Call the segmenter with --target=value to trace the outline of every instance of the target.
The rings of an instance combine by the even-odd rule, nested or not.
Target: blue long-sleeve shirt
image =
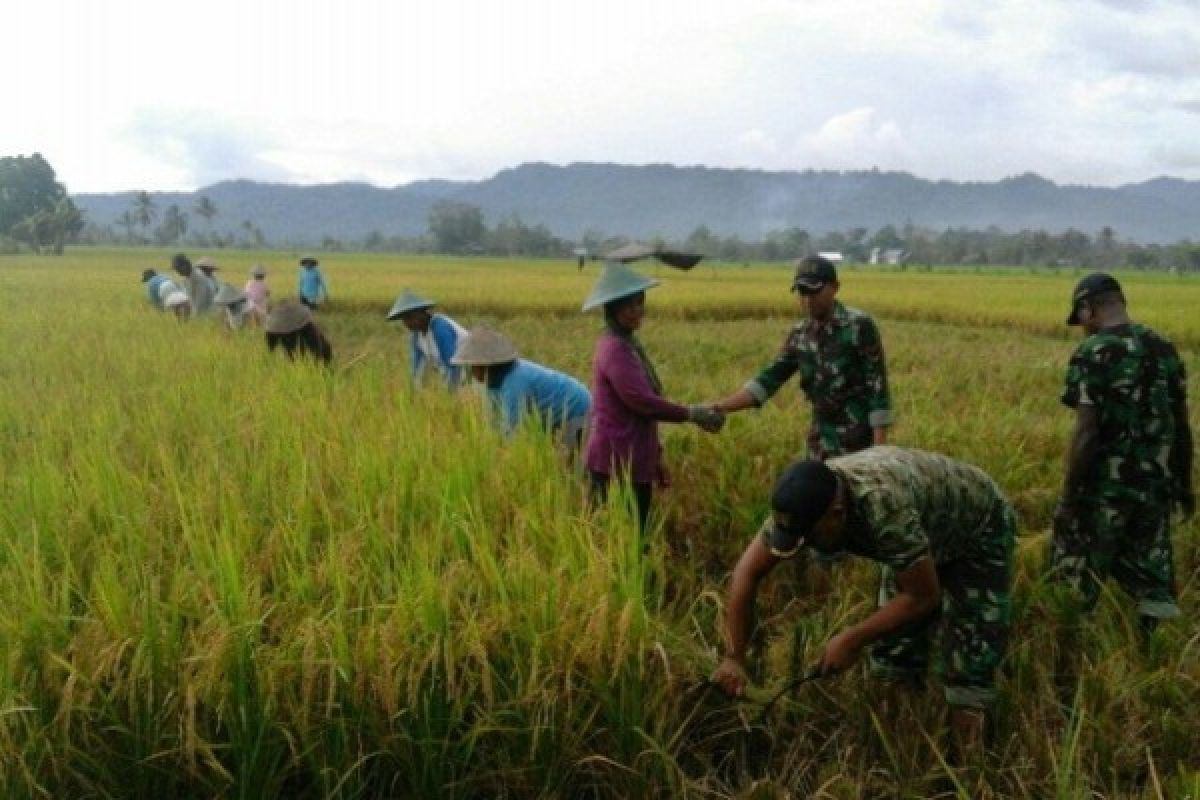
[[[574,377],[545,367],[534,362],[518,359],[512,369],[506,374],[497,388],[487,390],[501,415],[502,430],[507,435],[511,434],[526,413],[536,413],[541,419],[544,426],[550,429],[558,428],[568,421],[586,416],[591,409],[591,396],[586,387]]]
[[[298,292],[301,298],[314,305],[321,303],[328,299],[328,290],[319,268],[315,266],[310,268],[301,266],[298,281]]]
[[[420,380],[426,370],[430,367],[425,350],[421,346],[422,339],[427,337],[432,340],[433,348],[436,352],[437,364],[431,367],[442,373],[448,387],[454,389],[461,385],[464,376],[462,367],[452,364],[451,360],[456,351],[460,337],[465,331],[451,319],[441,314],[432,314],[428,334],[422,334],[414,332],[410,334],[410,356],[413,381]]]
[[[160,294],[160,289],[163,284],[169,282],[169,278],[164,275],[156,274],[145,283],[145,289],[148,301],[156,308],[161,310],[164,306]]]

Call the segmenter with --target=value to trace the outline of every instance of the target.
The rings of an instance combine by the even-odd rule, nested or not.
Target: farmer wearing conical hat
[[[758,586],[780,561],[793,557],[805,546],[829,555],[845,552],[882,564],[878,610],[832,637],[823,648],[816,674],[833,674],[849,668],[867,649],[872,670],[879,677],[920,682],[932,661],[939,666],[956,742],[962,751],[977,753],[983,740],[984,712],[994,698],[994,676],[1005,652],[1011,619],[1011,587],[1016,524],[1015,511],[994,481],[979,468],[933,453],[885,445],[824,461],[812,459],[793,463],[781,474],[771,494],[771,515],[747,546],[732,574],[726,606],[726,656],[712,677],[730,696],[743,694],[747,681],[745,668]],[[940,642],[941,659],[930,659],[934,639]]]
[[[579,450],[591,405],[591,397],[585,386],[573,377],[519,357],[516,347],[506,336],[486,326],[477,326],[462,339],[452,360],[455,364],[468,367],[473,377],[485,386],[500,415],[501,428],[506,436],[513,432],[527,413],[535,413],[545,428],[556,433],[565,453],[572,454]]]
[[[252,312],[259,321],[264,321],[269,311],[270,288],[265,284],[266,270],[261,264],[256,264],[253,268],[243,290],[251,305]]]
[[[300,268],[298,278],[298,296],[301,303],[314,310],[327,301],[329,296],[327,286],[320,269],[318,261],[314,256],[306,255],[300,259]]]
[[[228,284],[222,283],[214,299],[214,305],[224,311],[223,316],[226,327],[230,330],[238,330],[242,328],[249,318],[253,319],[253,314],[249,300],[243,292]]]
[[[660,284],[637,273],[620,260],[609,260],[583,306],[584,312],[603,306],[606,326],[594,352],[592,387],[593,407],[591,428],[585,458],[595,499],[603,500],[613,479],[631,482],[643,532],[648,522],[654,484],[667,482],[658,433],[658,422],[692,422],[713,433],[724,423],[724,415],[702,406],[684,406],[665,399],[659,376],[636,335],[645,317],[645,291]]]
[[[893,416],[881,338],[874,320],[864,312],[845,306],[835,298],[840,287],[834,263],[818,255],[797,260],[792,289],[801,299],[809,318],[793,326],[774,361],[736,392],[712,404],[726,414],[765,404],[793,375],[799,374],[800,386],[812,405],[812,419],[807,438],[807,456],[820,459],[855,452],[875,444],[885,444]]]
[[[413,380],[419,384],[429,373],[438,373],[450,389],[456,389],[464,380],[462,367],[452,361],[460,340],[468,333],[463,327],[446,315],[432,311],[436,303],[432,300],[417,294],[406,288],[398,297],[387,316],[388,321],[399,320],[410,333],[410,361]]]
[[[273,351],[281,345],[289,358],[295,360],[297,355],[311,357],[327,365],[332,363],[332,347],[315,322],[311,311],[305,306],[298,303],[290,302],[282,304],[272,311],[266,322],[266,342],[269,350]]]
[[[215,299],[215,294],[219,291],[222,284],[215,273],[220,270],[215,261],[210,257],[203,257],[195,262],[195,266],[207,279],[212,289]]]

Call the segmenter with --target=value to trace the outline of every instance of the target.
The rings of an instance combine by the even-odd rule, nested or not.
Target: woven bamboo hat
[[[413,311],[430,308],[436,305],[435,301],[414,293],[406,287],[398,297],[386,318],[391,321],[398,319],[404,314]]]
[[[243,291],[234,287],[226,283],[222,283],[212,302],[217,305],[232,305],[244,299],[245,295]]]
[[[204,257],[195,262],[194,266],[201,269],[208,270],[219,270],[219,268],[216,264],[215,260],[210,257]]]
[[[641,292],[659,285],[658,281],[641,275],[619,261],[608,261],[581,309],[586,312],[618,299]]]
[[[450,362],[457,365],[476,366],[488,366],[511,362],[518,358],[518,352],[513,342],[499,332],[483,324],[472,329],[458,346]]]
[[[314,321],[311,312],[306,306],[296,303],[287,303],[277,307],[268,316],[265,327],[266,333],[279,334],[289,334],[297,331]]]
[[[250,273],[253,278],[264,278],[266,275],[266,271],[262,264],[255,264]]]

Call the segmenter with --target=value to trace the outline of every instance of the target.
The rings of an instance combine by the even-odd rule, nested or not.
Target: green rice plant
[[[991,753],[975,773],[960,772],[947,761],[944,710],[936,682],[908,691],[873,683],[860,668],[787,697],[757,726],[754,703],[737,705],[702,687],[721,650],[719,630],[728,571],[766,513],[766,494],[777,471],[802,452],[809,411],[792,386],[761,410],[735,415],[718,437],[682,425],[662,428],[673,485],[655,496],[659,514],[646,550],[622,498],[590,510],[580,480],[533,425],[505,441],[490,426],[479,394],[410,386],[404,333],[382,317],[403,285],[432,294],[464,325],[490,320],[511,335],[524,356],[587,379],[600,319],[576,311],[595,274],[564,263],[337,254],[324,265],[335,302],[318,316],[336,348],[331,371],[269,355],[258,332],[225,333],[213,319],[181,324],[148,308],[136,276],[168,252],[78,249],[61,259],[0,258],[0,605],[0,794],[6,797],[467,797],[654,796],[731,797],[1196,797],[1200,638],[1196,633],[1200,537],[1196,521],[1175,527],[1182,619],[1163,625],[1144,653],[1131,626],[1130,602],[1114,589],[1091,615],[1075,613],[1041,577],[1070,415],[1056,400],[1072,344],[1062,323],[1074,276],[846,270],[842,297],[879,318],[898,412],[893,442],[944,452],[985,468],[1012,498],[1021,518],[1013,634],[993,716]],[[734,390],[770,360],[798,312],[785,267],[703,267],[687,275],[646,266],[664,282],[650,297],[643,338],[673,400],[703,402]],[[853,561],[829,571],[805,561],[779,569],[760,594],[754,677],[766,697],[815,660],[826,638],[873,607],[876,570]],[[1198,372],[1195,280],[1122,273],[1135,314],[1181,344],[1195,398]],[[221,253],[226,277],[264,261],[277,296],[291,294],[296,253]]]

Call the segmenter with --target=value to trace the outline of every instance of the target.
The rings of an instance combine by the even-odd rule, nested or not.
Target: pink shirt
[[[682,422],[688,419],[688,408],[668,401],[655,393],[636,353],[628,341],[606,331],[597,342],[593,363],[592,396],[593,400],[591,433],[587,445],[585,463],[589,470],[610,475],[615,471],[628,470],[634,483],[650,483],[662,479],[661,452],[657,429],[657,421]]]
[[[267,307],[267,302],[270,295],[270,291],[263,280],[251,279],[245,284],[244,292],[251,304],[261,311],[266,311]]]

